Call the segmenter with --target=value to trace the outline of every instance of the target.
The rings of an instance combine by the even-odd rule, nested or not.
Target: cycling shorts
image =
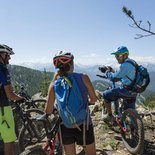
[[[79,126],[81,130],[81,132],[79,129],[75,128],[66,128],[62,123],[61,127],[62,139],[63,144],[66,145],[72,144],[76,142],[79,145],[83,145],[83,125],[81,125]],[[88,131],[86,126],[86,145],[92,144],[94,141],[94,135],[93,126],[92,124],[90,125],[89,125]]]
[[[14,119],[12,110],[11,106],[4,106],[4,116],[2,116],[1,106],[0,109],[0,134],[1,138],[5,144],[6,143],[12,142],[16,140],[15,127]]]

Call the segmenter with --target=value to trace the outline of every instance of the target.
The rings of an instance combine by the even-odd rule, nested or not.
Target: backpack
[[[146,87],[149,85],[150,81],[149,72],[148,74],[147,68],[143,67],[145,66],[139,65],[134,61],[128,61],[130,60],[126,61],[127,62],[131,64],[136,68],[136,73],[135,78],[132,82],[131,85],[132,90],[138,93],[143,93],[141,92],[145,91]]]
[[[87,119],[88,103],[87,90],[84,83],[83,82],[82,78],[82,74],[77,73],[73,73],[66,76],[60,77],[55,81],[54,86],[55,95],[57,103],[56,103],[59,113],[60,116],[64,125],[69,128],[77,127],[83,123]]]

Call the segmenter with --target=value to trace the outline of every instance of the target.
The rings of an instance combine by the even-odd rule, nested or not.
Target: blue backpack
[[[62,120],[64,125],[69,128],[77,127],[84,122],[87,118],[88,105],[88,101],[87,90],[84,83],[83,82],[82,78],[82,74],[76,73],[72,73],[67,76],[60,77],[55,81],[54,86],[55,95],[57,103],[59,114]]]
[[[141,92],[145,91],[146,87],[149,85],[150,81],[150,79],[149,74],[147,70],[144,66],[140,65],[139,65],[134,61],[133,61],[127,60],[129,61],[125,61],[131,64],[136,68],[136,72],[135,79],[132,81],[131,86],[132,90],[138,93],[143,93]]]

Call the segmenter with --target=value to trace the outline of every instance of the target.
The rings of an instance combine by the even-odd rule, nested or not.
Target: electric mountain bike
[[[113,114],[114,118],[114,122],[109,126],[113,126],[114,131],[119,133],[121,134],[121,138],[127,150],[132,154],[141,154],[143,153],[144,143],[144,128],[143,123],[141,118],[135,109],[127,108],[129,109],[124,109],[124,104],[129,100],[125,99],[121,99],[123,98],[119,99],[115,102],[113,102],[114,106],[114,112]],[[98,76],[101,78],[107,79],[106,78],[106,77],[101,75],[96,75]],[[113,82],[111,86],[111,88],[113,88],[115,87],[115,83]],[[119,131],[115,130],[115,127],[117,127]]]

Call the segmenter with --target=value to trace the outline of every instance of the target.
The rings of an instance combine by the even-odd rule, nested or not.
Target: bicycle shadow
[[[105,151],[100,149],[96,149],[96,153],[99,155],[108,155]],[[82,151],[77,154],[78,155],[85,155],[85,153],[83,149]]]

